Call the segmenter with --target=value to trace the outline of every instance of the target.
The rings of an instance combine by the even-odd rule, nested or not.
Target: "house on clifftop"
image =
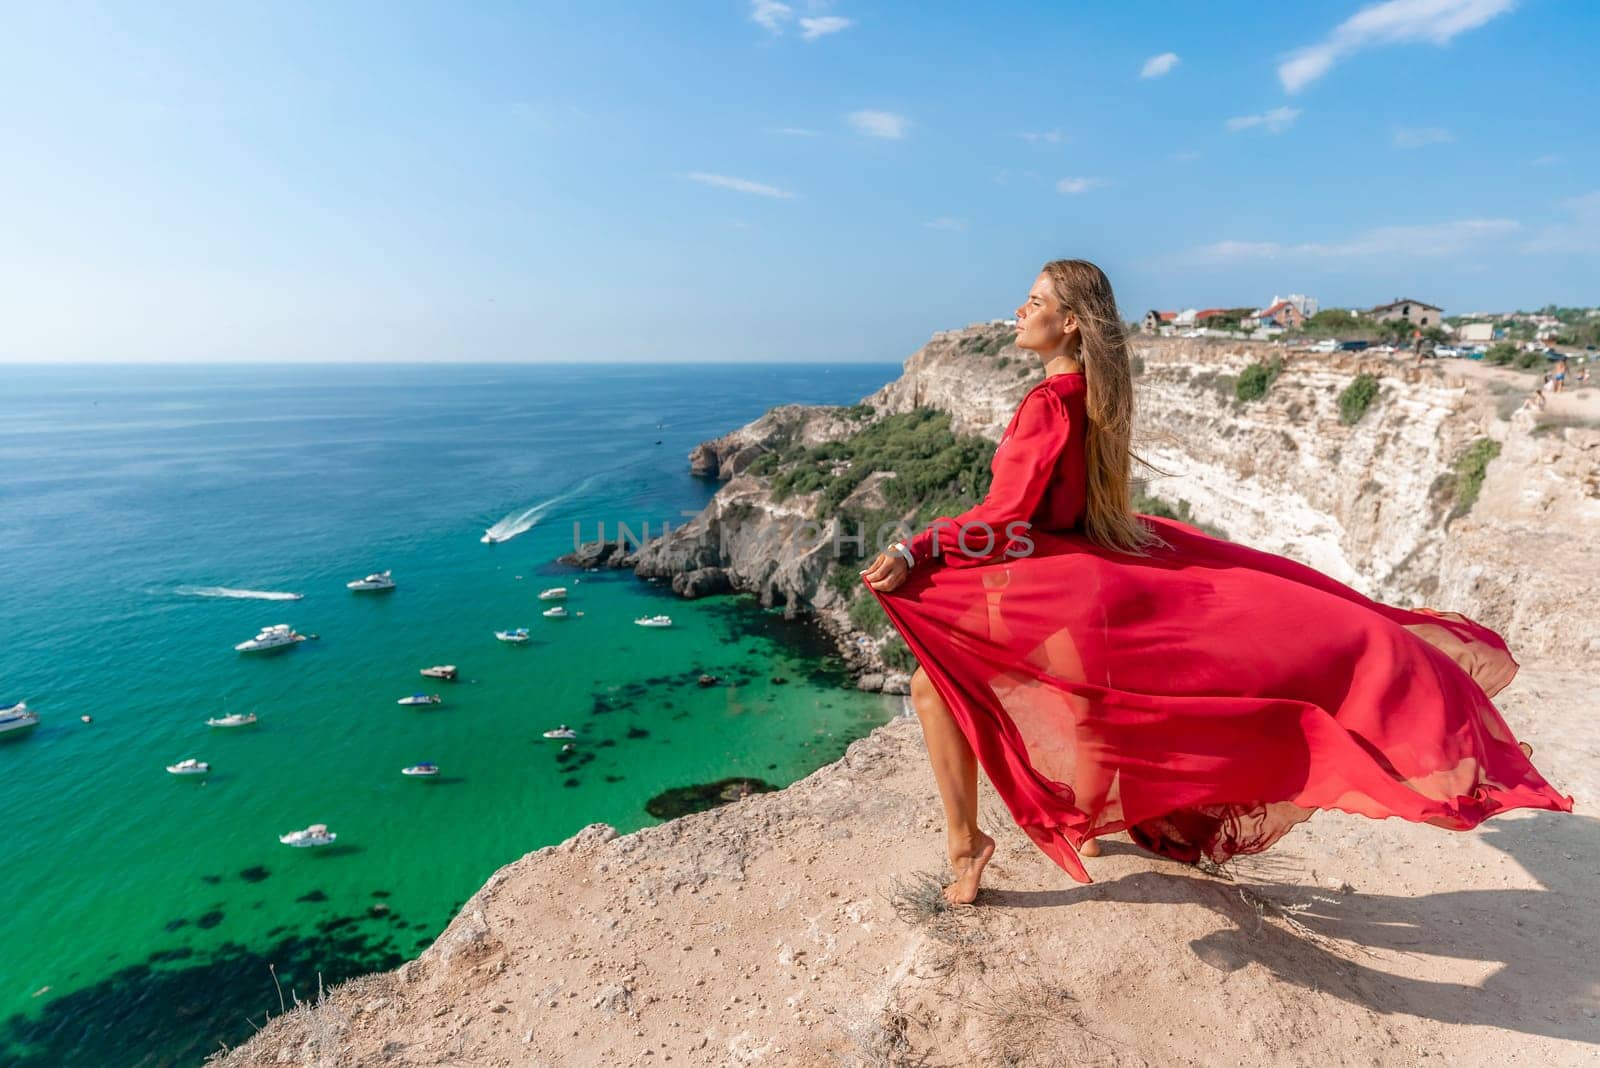
[[[1371,309],[1367,315],[1380,322],[1399,320],[1421,327],[1439,324],[1442,318],[1442,308],[1411,299],[1397,299],[1389,303],[1377,306]]]
[[[1173,326],[1178,313],[1174,311],[1165,311],[1149,310],[1145,315],[1142,324],[1142,330],[1146,333],[1155,334],[1164,326],[1169,327]]]

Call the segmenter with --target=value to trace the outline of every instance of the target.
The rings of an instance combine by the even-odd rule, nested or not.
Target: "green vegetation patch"
[[[1453,466],[1455,478],[1452,518],[1467,514],[1478,498],[1488,465],[1501,452],[1501,443],[1488,438],[1480,438],[1471,443],[1458,455]]]
[[[1196,528],[1207,534],[1220,539],[1227,540],[1227,534],[1220,527],[1200,521],[1193,516],[1189,501],[1179,498],[1174,506],[1161,498],[1136,492],[1132,501],[1132,508],[1135,513],[1174,520]]]
[[[1361,373],[1337,396],[1341,422],[1347,425],[1354,425],[1364,416],[1378,395],[1378,379],[1371,374]]]
[[[1484,355],[1485,362],[1496,365],[1504,366],[1513,363],[1519,354],[1518,346],[1508,341],[1502,341],[1494,344],[1487,349]]]
[[[1283,368],[1282,358],[1275,357],[1268,361],[1253,363],[1244,369],[1234,384],[1236,398],[1243,403],[1259,399],[1265,395],[1272,384],[1281,373]]]
[[[813,517],[821,522],[837,515],[846,525],[847,536],[864,530],[869,548],[879,526],[893,522],[916,509],[929,520],[938,515],[959,513],[987,493],[994,443],[976,435],[953,435],[948,413],[927,409],[884,417],[843,440],[811,447],[789,446],[763,455],[748,468],[751,473],[771,477],[772,496],[779,502],[797,494],[821,491]],[[893,472],[895,476],[881,482],[882,507],[842,509],[842,504],[868,476],[879,471]]]

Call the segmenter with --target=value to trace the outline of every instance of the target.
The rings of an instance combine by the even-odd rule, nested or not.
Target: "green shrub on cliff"
[[[1338,403],[1341,422],[1347,425],[1354,425],[1363,417],[1378,395],[1378,379],[1371,374],[1361,373],[1338,396]]]
[[[1283,369],[1282,358],[1275,357],[1264,363],[1253,363],[1245,368],[1235,383],[1235,397],[1242,402],[1249,402],[1263,397]]]
[[[928,409],[887,416],[846,439],[809,448],[796,448],[761,457],[749,470],[772,475],[772,496],[780,501],[794,494],[822,490],[814,517],[822,521],[838,513],[843,502],[875,471],[892,471],[896,476],[880,483],[886,512],[896,516],[908,513],[932,498],[978,499],[987,489],[993,443],[974,435],[955,436],[951,431],[948,413]]]
[[[914,672],[919,665],[915,656],[900,636],[897,634],[890,637],[885,643],[881,651],[882,658],[886,667],[893,671],[908,673]]]
[[[1500,443],[1488,438],[1480,438],[1468,445],[1456,459],[1454,464],[1455,480],[1454,504],[1451,514],[1452,519],[1468,513],[1478,497],[1489,464],[1501,451]]]
[[[869,593],[864,592],[851,603],[848,612],[848,618],[854,628],[875,637],[882,635],[891,625],[876,597]]]
[[[1487,363],[1504,366],[1512,363],[1518,355],[1518,347],[1510,342],[1502,341],[1494,344],[1485,352],[1484,359]]]

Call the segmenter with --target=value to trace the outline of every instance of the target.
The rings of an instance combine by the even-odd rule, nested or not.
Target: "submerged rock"
[[[651,798],[645,805],[647,812],[659,819],[670,819],[687,814],[706,811],[756,793],[772,792],[778,788],[758,778],[733,777],[709,783],[669,789]]]

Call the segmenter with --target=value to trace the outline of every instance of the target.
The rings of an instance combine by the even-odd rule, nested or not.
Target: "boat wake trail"
[[[485,544],[492,544],[510,540],[530,530],[558,504],[584,494],[600,478],[615,474],[616,470],[634,465],[630,463],[611,470],[598,472],[583,479],[576,486],[527,508],[514,511],[487,528],[479,541]]]
[[[297,601],[303,598],[302,594],[294,593],[230,588],[217,586],[182,586],[175,589],[173,593],[182,596],[266,600],[271,601]]]

